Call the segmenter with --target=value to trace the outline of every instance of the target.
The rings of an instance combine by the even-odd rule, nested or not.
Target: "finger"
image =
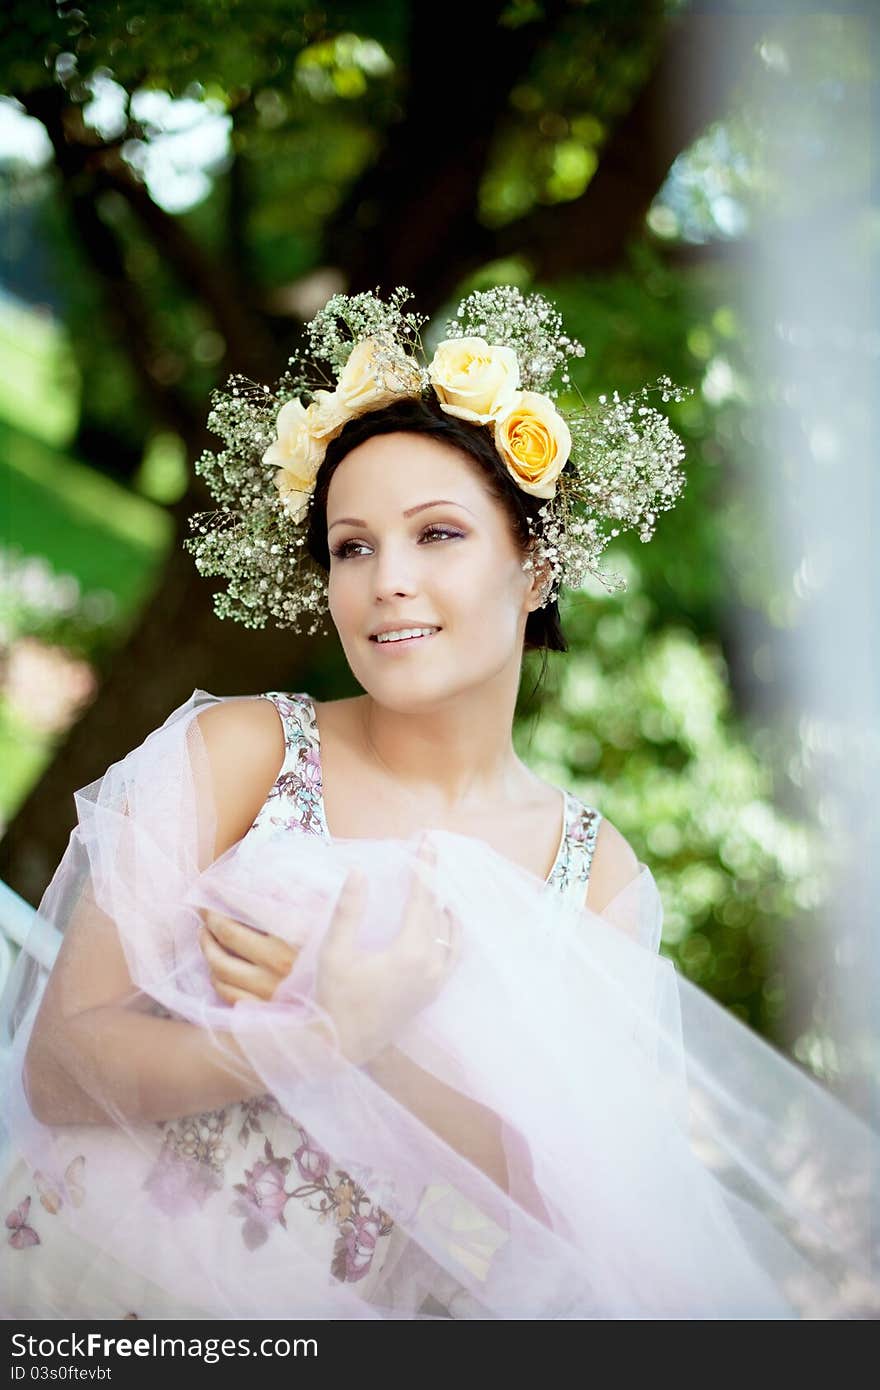
[[[435,914],[432,920],[432,932],[429,948],[430,954],[428,967],[435,976],[443,977],[449,972],[455,952],[455,943],[449,914],[445,910]]]
[[[208,910],[205,914],[205,925],[212,936],[229,951],[249,958],[246,951],[236,949],[237,945],[243,945],[245,938],[245,925],[226,915],[213,910]],[[255,950],[259,949],[255,942]]]
[[[215,986],[218,994],[227,1002],[231,1004],[235,1004],[240,1000],[247,1000],[259,1002],[264,1002],[261,996],[257,996],[249,992],[230,985],[226,985],[221,982],[219,986]]]
[[[227,997],[230,992],[243,995],[257,999],[261,1002],[269,1002],[274,998],[280,983],[276,977],[266,977],[261,980],[250,981],[246,984],[241,981],[231,981],[212,973],[211,980],[214,989],[223,997]]]
[[[413,871],[408,902],[420,910],[432,899],[429,871],[436,867],[436,847],[425,832],[420,841],[416,853],[416,863],[413,867]]]
[[[440,935],[436,928],[437,903],[428,872],[436,867],[436,848],[426,833],[420,842],[416,855],[417,864],[413,868],[413,877],[407,902],[404,909],[402,925],[393,945],[405,950],[418,950],[430,946],[432,939]]]
[[[353,866],[349,870],[343,883],[332,918],[322,945],[322,950],[353,952],[357,949],[357,933],[367,899],[367,879],[365,873],[358,866]]]
[[[255,964],[264,966],[280,975],[287,975],[292,968],[300,949],[292,946],[281,938],[263,931],[220,913],[208,911],[206,924],[214,937],[228,950],[238,956]]]
[[[461,944],[461,925],[450,909],[446,908],[434,916],[434,929],[430,949],[431,953],[426,968],[436,989],[441,989],[457,967],[460,958]]]
[[[215,987],[219,985],[230,986],[250,992],[265,1000],[271,998],[281,981],[278,975],[261,966],[254,965],[230,953],[212,938],[205,928],[201,944]]]
[[[447,920],[449,948],[442,947],[447,958],[448,973],[452,972],[460,960],[462,945],[462,925],[459,918],[449,909],[445,909],[445,915]]]

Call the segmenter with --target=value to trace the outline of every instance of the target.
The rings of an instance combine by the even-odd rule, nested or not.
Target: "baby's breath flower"
[[[427,316],[402,312],[401,305],[414,296],[402,285],[395,289],[386,304],[378,296],[378,291],[347,295],[342,293],[334,294],[305,327],[311,347],[311,357],[326,361],[338,376],[357,342],[369,336],[414,354],[420,347],[419,329],[427,320]]]

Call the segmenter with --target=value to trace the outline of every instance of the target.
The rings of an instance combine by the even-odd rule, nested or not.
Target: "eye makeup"
[[[455,528],[435,523],[424,527],[419,537],[438,535],[451,538],[464,538],[465,533]],[[351,557],[351,547],[364,544],[352,538],[345,540],[335,547],[331,548],[330,553],[333,557],[344,560]]]

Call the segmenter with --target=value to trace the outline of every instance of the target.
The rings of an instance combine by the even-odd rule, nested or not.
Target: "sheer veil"
[[[77,1318],[129,1303],[139,1316],[382,1318],[869,1318],[880,1312],[876,1241],[880,1136],[685,978],[659,953],[662,901],[647,865],[598,915],[565,899],[479,840],[434,830],[421,840],[334,840],[287,833],[242,839],[215,859],[216,794],[199,715],[221,699],[199,689],[140,745],[76,795],[78,820],[2,998],[6,1316]],[[271,1002],[227,1004],[214,992],[197,937],[203,909],[211,907],[299,946],[294,968]],[[49,922],[64,936],[51,970],[39,963],[38,934]],[[380,1007],[393,959],[396,999],[410,1008]]]

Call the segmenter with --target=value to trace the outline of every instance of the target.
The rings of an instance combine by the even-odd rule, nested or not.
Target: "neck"
[[[511,802],[522,796],[525,777],[530,776],[513,748],[512,729],[518,685],[511,682],[505,671],[497,678],[412,711],[400,711],[383,705],[367,694],[362,697],[359,711],[361,731],[368,754],[398,783],[439,814],[477,810],[489,803]]]

